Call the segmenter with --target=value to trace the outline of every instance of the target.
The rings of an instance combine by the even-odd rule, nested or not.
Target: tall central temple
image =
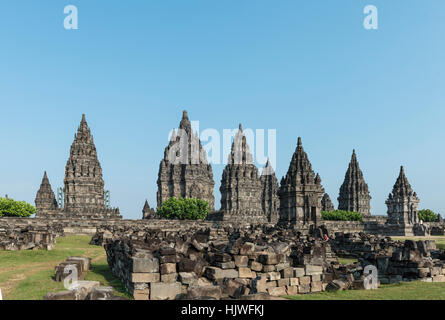
[[[207,161],[207,156],[196,133],[192,133],[191,123],[188,117],[187,111],[184,111],[179,127],[178,132],[174,131],[171,136],[169,144],[165,149],[164,156],[160,164],[157,183],[158,187],[157,198],[157,206],[161,207],[162,203],[171,197],[194,198],[198,198],[207,201],[211,212],[214,208],[214,196],[213,192],[214,186],[212,167]]]
[[[321,179],[319,175],[315,175],[307,155],[303,148],[300,136],[297,143],[297,147],[294,153],[286,176],[282,178],[279,191],[280,205],[280,212],[279,223],[301,224],[305,225],[310,224],[316,224],[322,221],[321,208],[321,200],[324,193],[324,189],[321,184]]]
[[[64,208],[59,208],[55,200],[54,195],[45,172],[41,187],[37,194],[36,201],[37,215],[54,214],[61,214],[73,216],[95,217],[104,218],[120,218],[119,209],[110,209],[105,207],[104,182],[102,175],[102,169],[98,159],[93,137],[86,121],[84,113],[73,142],[70,149],[70,153],[65,170],[64,186],[63,190],[64,194]]]
[[[70,212],[85,211],[104,210],[104,182],[102,176],[102,169],[97,157],[97,153],[94,141],[84,115],[82,115],[82,119],[74,138],[70,151],[70,155],[66,165],[64,183],[64,196],[65,210]]]

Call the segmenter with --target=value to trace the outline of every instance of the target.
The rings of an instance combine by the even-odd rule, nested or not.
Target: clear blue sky
[[[140,218],[145,198],[155,207],[157,175],[169,129],[178,126],[183,108],[187,109],[191,120],[199,120],[201,128],[236,128],[241,121],[246,128],[277,129],[277,179],[285,175],[299,135],[315,171],[320,173],[323,185],[335,203],[353,148],[357,150],[358,158],[371,192],[373,214],[386,214],[385,201],[403,163],[408,178],[421,200],[420,207],[444,212],[445,168],[444,164],[445,72],[445,0],[340,0],[336,1],[254,0],[232,0],[66,1],[13,0],[0,2],[0,194],[33,203],[43,172],[47,171],[54,190],[63,184],[64,169],[75,131],[84,112],[92,130],[113,206],[119,206],[124,218]],[[79,30],[66,31],[63,27],[64,5],[75,4],[79,11]],[[379,10],[379,29],[370,31],[363,28],[363,7],[373,3]],[[216,204],[219,208],[219,188],[223,164],[214,168]]]

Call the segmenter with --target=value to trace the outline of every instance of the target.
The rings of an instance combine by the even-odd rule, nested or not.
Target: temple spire
[[[340,188],[338,200],[339,202],[339,210],[358,212],[365,216],[370,216],[370,203],[371,197],[369,193],[368,186],[365,181],[363,174],[360,168],[355,149],[354,148],[342,186]]]

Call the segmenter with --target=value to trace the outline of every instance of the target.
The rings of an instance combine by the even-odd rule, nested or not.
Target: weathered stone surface
[[[222,290],[220,286],[204,286],[196,287],[198,286],[193,286],[188,289],[187,294],[187,298],[192,299],[198,298],[201,297],[210,297],[218,300],[220,299],[222,294]]]
[[[329,196],[327,193],[325,193],[322,198],[321,202],[322,206],[322,211],[331,212],[335,210],[335,209]]]
[[[56,200],[55,195],[51,187],[46,171],[45,171],[40,187],[37,193],[35,201],[36,207],[36,217],[41,215],[52,214],[58,209],[58,205]]]
[[[187,111],[184,111],[179,127],[178,132],[174,130],[171,136],[169,144],[165,149],[164,157],[160,164],[159,168],[158,181],[157,204],[160,208],[162,203],[170,197],[197,198],[208,201],[210,210],[214,209],[214,197],[213,193],[214,187],[213,175],[211,166],[207,161],[207,157],[205,152],[197,135],[192,132],[191,122],[188,117]]]
[[[113,287],[109,286],[96,286],[98,287],[93,287],[89,295],[89,300],[110,300],[114,295],[114,291]],[[147,300],[148,298],[148,293],[147,295]]]
[[[321,210],[321,200],[324,190],[321,184],[321,179],[319,175],[315,175],[306,153],[303,148],[301,138],[298,138],[297,148],[294,153],[286,176],[282,178],[279,191],[280,205],[280,217],[279,222],[282,224],[293,224],[298,223],[303,225],[308,224],[317,223],[322,221]]]
[[[368,190],[368,186],[365,181],[356,156],[355,150],[354,149],[345,177],[344,181],[340,189],[338,200],[339,201],[339,205],[338,209],[341,210],[357,212],[361,213],[364,217],[370,216],[370,203],[371,197]]]
[[[278,194],[279,186],[278,181],[276,177],[275,172],[268,158],[266,165],[263,169],[260,179],[262,187],[262,191],[261,200],[263,212],[265,213],[269,222],[273,223],[277,223],[279,218],[279,199]]]
[[[146,283],[159,282],[160,280],[160,274],[158,273],[132,273],[131,277],[131,281],[133,282],[140,283]]]
[[[163,264],[162,264],[160,269],[161,275],[173,273],[176,273],[176,263],[165,263]]]
[[[131,270],[135,273],[150,273],[159,272],[159,260],[156,258],[138,258],[134,257],[132,258],[133,264],[133,270]]]
[[[305,268],[305,274],[308,275],[319,275],[323,273],[323,268],[322,266],[310,265],[306,265]]]
[[[206,277],[210,279],[215,280],[227,278],[238,278],[239,274],[237,270],[229,269],[226,270],[215,267],[206,267],[205,272]]]
[[[97,281],[77,281],[73,283],[69,286],[68,290],[75,291],[75,292],[77,299],[75,300],[85,300],[88,295],[92,290],[95,286],[96,287],[100,286],[100,283]]]
[[[173,300],[177,298],[181,295],[182,290],[181,285],[182,284],[178,282],[174,283],[163,283],[160,282],[156,283],[152,283],[150,286],[150,299],[153,300]]]
[[[48,293],[44,296],[43,300],[78,300],[76,294],[76,292],[72,290],[66,290],[55,293],[51,292],[52,293]]]
[[[235,136],[228,162],[223,172],[220,189],[221,195],[221,209],[224,220],[242,221],[248,219],[249,221],[262,222],[267,222],[267,216],[262,207],[262,187],[257,168],[254,164],[252,155],[247,144],[247,141],[240,124],[239,129]]]
[[[267,289],[269,295],[274,296],[285,296],[287,294],[286,287],[284,286],[280,287],[276,287]]]
[[[64,189],[64,212],[72,214],[91,215],[95,215],[102,214],[111,217],[119,217],[119,213],[118,209],[109,209],[105,208],[104,189],[104,182],[102,176],[102,169],[98,159],[95,145],[84,115],[82,115],[82,119],[70,150],[70,155],[65,168]]]
[[[234,261],[236,266],[239,267],[247,267],[249,261],[248,256],[241,255],[237,255],[234,257],[235,261]],[[260,268],[259,272],[261,270]]]
[[[419,222],[417,208],[420,201],[417,196],[417,194],[413,191],[409,182],[405,174],[403,166],[402,166],[398,177],[392,191],[389,196],[386,202],[388,209],[388,224],[410,225],[411,226]]]

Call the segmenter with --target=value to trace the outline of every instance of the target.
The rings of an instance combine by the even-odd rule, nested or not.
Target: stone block
[[[189,285],[190,285],[198,280],[197,275],[193,272],[180,272],[179,275],[179,280],[182,284]]]
[[[169,283],[173,283],[177,281],[177,273],[171,273],[167,274],[162,274],[161,277],[161,282]]]
[[[280,273],[282,278],[292,278],[294,276],[294,272],[293,268],[289,267],[286,268],[281,270]]]
[[[271,272],[267,273],[267,275],[268,279],[274,281],[272,280],[277,280],[281,278],[281,274],[278,272]]]
[[[55,293],[48,293],[44,296],[43,300],[77,300],[76,294],[75,291],[69,290],[66,290]]]
[[[293,268],[294,272],[294,277],[299,278],[305,276],[305,269],[303,268]]]
[[[97,281],[78,281],[71,283],[71,284],[68,289],[69,290],[75,291],[75,292],[78,297],[76,300],[85,300],[94,287],[100,286],[100,283]]]
[[[247,242],[243,244],[240,249],[240,255],[246,255],[253,254],[255,251],[255,244],[248,242]]]
[[[159,272],[159,260],[156,258],[132,258],[132,264],[133,266],[132,271],[135,273],[152,273]]]
[[[256,276],[255,272],[252,272],[251,269],[244,267],[240,267],[238,270],[240,279],[241,278],[254,278]]]
[[[230,261],[226,262],[216,262],[215,265],[216,266],[223,269],[235,269],[236,265],[235,267],[235,262],[233,261]]]
[[[269,295],[277,297],[280,296],[285,296],[287,294],[286,287],[282,286],[284,287],[278,287],[268,288],[267,290]]]
[[[290,266],[290,263],[288,262],[282,262],[284,263],[280,263],[276,265],[275,264],[275,269],[278,273],[279,272],[284,269],[287,268],[291,267]]]
[[[182,292],[182,288],[181,283],[178,282],[174,283],[165,283],[159,282],[157,283],[151,283],[150,288],[150,299],[153,300],[173,300],[179,297]]]
[[[160,249],[159,252],[161,256],[174,255],[176,255],[176,250],[174,248],[170,247],[164,247]]]
[[[204,286],[196,287],[198,286],[193,287],[189,287],[187,294],[187,298],[189,299],[204,298],[212,298],[217,300],[221,299],[222,291],[221,287],[219,286],[215,286],[211,285],[209,286]]]
[[[133,292],[133,296],[134,300],[149,300],[149,288],[142,290],[134,290]]]
[[[254,261],[252,261],[250,266],[251,270],[258,272],[261,272],[263,268],[263,265],[261,263]]]
[[[247,267],[249,261],[248,256],[244,255],[238,255],[234,256],[234,262],[236,267]],[[258,270],[261,271],[261,270],[262,269]]]
[[[312,274],[311,279],[312,282],[317,281],[321,281],[322,275],[318,274],[314,275],[313,276]]]
[[[311,292],[321,292],[323,290],[322,283],[321,281],[314,281],[312,282],[311,283]]]
[[[131,276],[131,282],[138,283],[146,283],[159,282],[160,280],[160,274],[158,273],[132,273]]]
[[[292,295],[297,295],[298,293],[298,287],[296,286],[288,286],[286,287],[287,295],[294,296]]]
[[[166,274],[172,273],[176,273],[176,264],[174,263],[164,263],[166,264],[161,264],[161,275]]]
[[[275,265],[279,263],[279,261],[276,253],[268,253],[266,254],[260,254],[258,260],[259,258],[259,262],[266,265]]]
[[[161,264],[168,263],[175,263],[177,262],[177,258],[176,255],[168,255],[166,256],[161,256],[160,261]]]
[[[309,285],[311,282],[311,277],[309,276],[303,276],[305,277],[301,277],[297,278],[299,279],[299,284],[302,285]]]
[[[206,267],[205,270],[205,275],[208,279],[213,280],[215,280],[227,278],[238,278],[239,274],[237,270],[231,269],[226,269],[226,270],[215,267]]]
[[[297,278],[290,278],[290,286],[298,286],[299,284],[299,279]]]
[[[305,274],[306,276],[311,275],[321,275],[323,272],[323,268],[322,266],[310,265],[305,265]]]
[[[434,277],[432,279],[433,282],[445,282],[445,275],[438,275]]]
[[[290,284],[290,278],[285,278],[283,279],[278,279],[277,281],[277,285],[280,287],[285,286],[289,286]]]
[[[114,291],[113,287],[109,286],[97,286],[92,289],[89,295],[89,300],[107,300],[111,299],[114,295]],[[148,297],[147,295],[147,299],[148,301]]]
[[[311,284],[300,284],[298,287],[298,292],[299,294],[303,294],[310,293],[311,288],[310,285]]]
[[[273,265],[263,265],[262,272],[267,273],[276,271],[275,270],[275,266]]]

